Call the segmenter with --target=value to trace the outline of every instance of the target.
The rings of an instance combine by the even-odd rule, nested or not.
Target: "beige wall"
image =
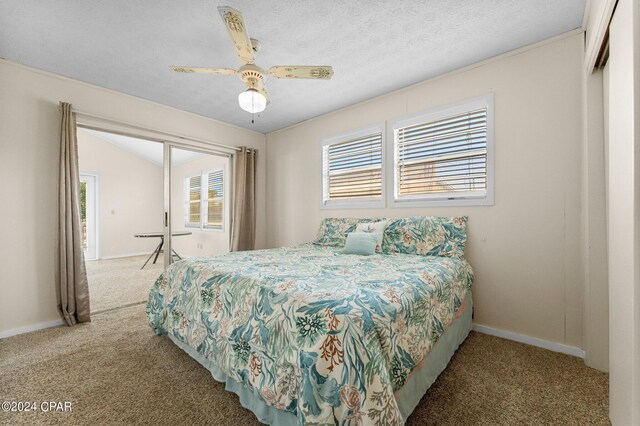
[[[609,272],[610,334],[610,417],[613,425],[640,425],[640,172],[640,4],[635,0],[619,0],[610,27],[610,55],[607,67],[609,72],[608,103],[608,159],[609,163],[608,198],[609,215],[608,220],[609,239],[608,244]]]
[[[474,289],[476,323],[577,347],[582,345],[581,188],[582,88],[583,34],[573,34],[454,73],[267,135],[267,195],[269,199],[267,215],[267,244],[272,247],[306,242],[313,238],[321,218],[331,216],[350,216],[469,215],[467,257],[477,273]],[[321,167],[320,142],[322,138],[487,93],[495,95],[495,205],[490,207],[414,208],[393,208],[370,210],[321,210]]]
[[[184,178],[208,169],[217,168],[225,168],[224,179],[229,179],[229,159],[225,157],[212,155],[206,155],[193,160],[177,164],[172,169],[172,192],[171,196],[172,210],[172,231],[188,230],[193,235],[174,237],[172,241],[173,248],[181,257],[208,256],[229,252],[230,225],[229,216],[230,198],[227,190],[224,200],[225,227],[224,231],[210,230],[197,230],[190,228],[185,228]],[[225,182],[225,191],[228,187],[228,182]]]
[[[57,212],[57,194],[59,120],[58,101],[70,102],[78,110],[156,129],[229,145],[253,147],[259,149],[257,181],[257,246],[265,246],[265,174],[264,135],[130,96],[29,68],[4,60],[0,60],[0,178],[2,199],[10,201],[10,205],[0,211],[0,233],[3,242],[0,246],[0,333],[58,320],[54,283]]]
[[[133,237],[136,233],[162,231],[163,199],[163,171],[162,167],[100,138],[85,130],[78,128],[79,165],[81,173],[98,174],[98,253],[101,258],[112,258],[152,252],[158,242],[156,239],[143,239]],[[154,144],[150,141],[139,141],[144,144]]]

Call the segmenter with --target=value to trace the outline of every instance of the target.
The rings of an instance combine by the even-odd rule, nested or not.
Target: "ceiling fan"
[[[332,66],[273,66],[266,72],[255,64],[254,53],[259,50],[260,44],[258,40],[249,38],[241,12],[227,6],[219,6],[218,10],[224,22],[235,48],[236,53],[244,65],[237,69],[175,66],[170,67],[173,71],[183,73],[203,73],[225,75],[239,74],[247,86],[247,90],[239,94],[238,99],[241,109],[251,113],[257,113],[264,110],[270,99],[265,87],[265,79],[267,75],[277,78],[310,79],[329,80],[333,75]]]

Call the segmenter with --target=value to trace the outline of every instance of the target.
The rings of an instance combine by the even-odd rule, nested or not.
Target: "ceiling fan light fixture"
[[[242,109],[250,113],[258,113],[264,111],[266,107],[267,103],[267,98],[255,89],[249,87],[249,89],[239,94],[238,99],[239,104]]]

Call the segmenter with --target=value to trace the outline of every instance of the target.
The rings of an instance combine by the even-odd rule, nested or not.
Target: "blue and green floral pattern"
[[[390,220],[385,228],[382,249],[386,253],[396,253],[413,254],[425,256],[463,257],[466,243],[466,228],[467,216],[449,218],[449,217],[420,216]]]
[[[318,230],[316,238],[313,242],[314,244],[324,246],[341,247],[345,246],[347,234],[354,231],[359,223],[376,221],[378,219],[340,218],[328,218],[323,219]]]
[[[340,248],[304,244],[296,247],[233,253],[209,258],[193,258],[173,263],[156,282],[149,295],[147,313],[151,327],[159,334],[169,333],[213,362],[231,378],[242,384],[269,405],[296,414],[300,424],[381,425],[403,425],[394,395],[404,384],[414,368],[423,361],[436,341],[455,317],[473,281],[472,269],[464,259],[429,256],[375,254],[367,257],[342,254]]]

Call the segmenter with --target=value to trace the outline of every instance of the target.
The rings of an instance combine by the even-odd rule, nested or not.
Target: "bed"
[[[389,223],[384,235],[383,253],[361,256],[343,253],[344,238],[362,219],[325,219],[314,243],[282,248],[233,253],[207,258],[191,258],[174,263],[157,280],[148,296],[147,311],[150,325],[157,334],[165,334],[178,346],[208,369],[215,379],[226,383],[226,388],[238,394],[242,405],[253,412],[260,422],[273,425],[318,424],[347,424],[402,425],[471,329],[473,271],[463,256],[466,233],[466,218],[428,218],[399,218]]]

